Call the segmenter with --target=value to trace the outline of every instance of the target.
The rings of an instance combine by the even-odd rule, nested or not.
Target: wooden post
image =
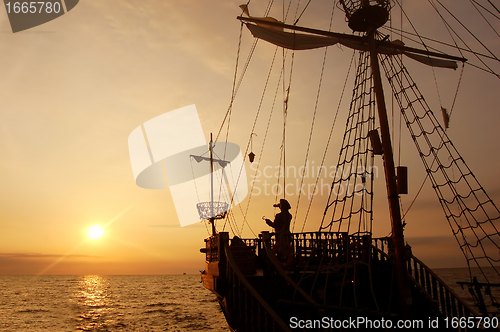
[[[269,264],[268,260],[267,255],[265,252],[265,245],[269,246],[270,249],[271,239],[271,237],[269,233],[269,231],[262,231],[261,233],[263,256],[265,259],[264,261],[265,263],[263,267],[263,272],[264,276],[268,276],[269,274]],[[266,244],[263,243],[265,242]]]
[[[382,83],[378,58],[377,43],[374,32],[369,33],[370,43],[370,59],[372,71],[374,88],[378,111],[383,151],[384,167],[387,191],[391,221],[392,235],[395,253],[396,268],[399,292],[399,301],[404,316],[411,317],[411,312],[412,300],[408,275],[405,258],[405,247],[403,231],[397,186],[392,146]]]
[[[210,221],[212,225],[212,235],[216,234],[215,224],[214,205],[213,207],[214,202],[213,193],[213,173],[214,169],[213,164],[213,160],[212,147],[213,149],[212,143],[213,145],[212,137],[212,133],[211,133],[209,146],[210,162],[211,171],[210,175],[211,185],[211,216]]]
[[[219,277],[225,277],[226,275],[227,264],[227,260],[224,249],[224,244],[229,242],[229,233],[227,232],[220,232],[218,235],[218,242],[219,258],[218,256],[219,264]]]

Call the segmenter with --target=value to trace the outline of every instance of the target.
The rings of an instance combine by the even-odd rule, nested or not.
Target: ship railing
[[[451,318],[455,318],[475,316],[480,316],[470,305],[466,303],[440,278],[428,267],[411,253],[411,248],[406,251],[407,263],[407,268],[410,279],[420,293],[436,303],[440,313],[444,316]],[[380,260],[390,260],[393,255],[393,247],[389,238],[378,238],[373,240],[373,257]]]
[[[393,257],[394,257],[394,250],[392,245],[391,244],[390,238],[384,237],[386,238],[373,238],[372,241],[372,245],[374,248],[372,255],[372,259],[373,258],[380,261],[384,261],[389,260]]]
[[[205,248],[200,250],[200,251],[205,253],[206,255],[206,261],[209,262],[215,262],[219,261],[220,254],[219,241],[219,234],[217,234],[204,239],[206,244]]]
[[[341,232],[306,232],[302,233],[293,233],[293,247],[297,260],[306,259],[315,259],[324,257],[325,253],[328,256],[337,257],[343,261],[348,245],[348,237],[347,233]]]
[[[464,286],[466,286],[473,297],[475,301],[480,312],[484,314],[498,316],[499,314],[500,307],[496,300],[491,295],[492,291],[491,288],[496,287],[500,287],[500,283],[492,283],[488,282],[486,283],[482,283],[478,281],[477,277],[474,276],[471,282],[466,282],[462,281],[456,283],[464,289]],[[484,295],[490,295],[491,305],[487,305],[484,299],[481,289],[484,289]]]
[[[231,313],[236,313],[240,317],[235,317],[239,322],[238,326],[244,326],[245,331],[292,331],[276,313],[260,294],[254,288],[241,271],[233,256],[232,252],[229,245],[229,239],[221,239],[227,260],[227,288],[226,303]],[[221,233],[222,236],[227,236],[227,233]]]
[[[255,251],[256,255],[259,247],[261,247],[262,239],[260,235],[259,234],[259,238],[255,238],[241,239],[240,240],[245,243],[245,245],[257,251]]]
[[[296,233],[292,234],[293,246],[295,257],[298,262],[303,261],[313,262],[320,259],[324,262],[335,262],[342,263],[353,260],[364,260],[367,256],[370,250],[371,242],[371,233],[363,233],[349,234],[346,232],[305,232],[303,233]]]
[[[431,296],[433,300],[437,301],[439,305],[441,313],[450,318],[458,317],[456,318],[474,316],[478,316],[477,312],[465,302],[429,268],[417,258],[412,255],[407,262],[408,271],[413,282],[425,290],[427,294]]]
[[[360,233],[348,235],[348,232],[304,232],[300,233],[291,233],[291,245],[296,261],[312,261],[320,259],[340,262],[344,262],[355,259],[359,260],[370,251],[371,237],[370,233]],[[253,250],[256,255],[262,258],[266,256],[265,250],[261,233],[258,238],[238,239],[244,242],[247,246]],[[270,242],[271,249],[275,247],[276,241],[275,233],[262,232],[270,235]]]
[[[291,233],[291,245],[296,261],[312,261],[320,259],[340,262],[344,262],[355,259],[359,260],[370,251],[370,246],[372,241],[370,233],[360,233],[348,235],[348,232],[304,232],[300,233]],[[219,237],[220,233],[205,239],[206,245],[202,250],[206,255],[207,262],[216,262],[220,260],[222,250]],[[263,245],[262,234],[259,234],[259,238],[238,238],[237,240],[242,242],[254,252],[258,257],[262,258],[266,256],[265,249]],[[271,249],[275,247],[276,241],[275,233],[268,233],[270,236],[270,243]],[[232,244],[235,239],[227,239],[228,243]],[[384,244],[380,243],[383,249]]]

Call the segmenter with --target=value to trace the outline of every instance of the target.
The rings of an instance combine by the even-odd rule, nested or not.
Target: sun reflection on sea
[[[94,275],[84,276],[79,280],[79,290],[77,295],[78,303],[81,309],[78,316],[78,330],[92,330],[108,324],[106,317],[110,310],[109,305],[108,307],[109,301],[108,287],[106,279],[104,277]]]

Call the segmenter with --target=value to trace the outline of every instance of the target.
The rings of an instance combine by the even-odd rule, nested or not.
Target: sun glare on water
[[[99,225],[95,225],[89,228],[88,229],[88,234],[89,238],[93,239],[97,239],[101,237],[104,233],[104,232],[103,228]]]

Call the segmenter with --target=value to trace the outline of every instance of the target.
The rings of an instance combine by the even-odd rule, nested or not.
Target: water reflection
[[[109,285],[104,277],[93,275],[88,276],[83,276],[79,281],[77,298],[78,300],[79,309],[77,329],[87,331],[103,327],[109,323],[108,314],[110,312],[109,303]]]

